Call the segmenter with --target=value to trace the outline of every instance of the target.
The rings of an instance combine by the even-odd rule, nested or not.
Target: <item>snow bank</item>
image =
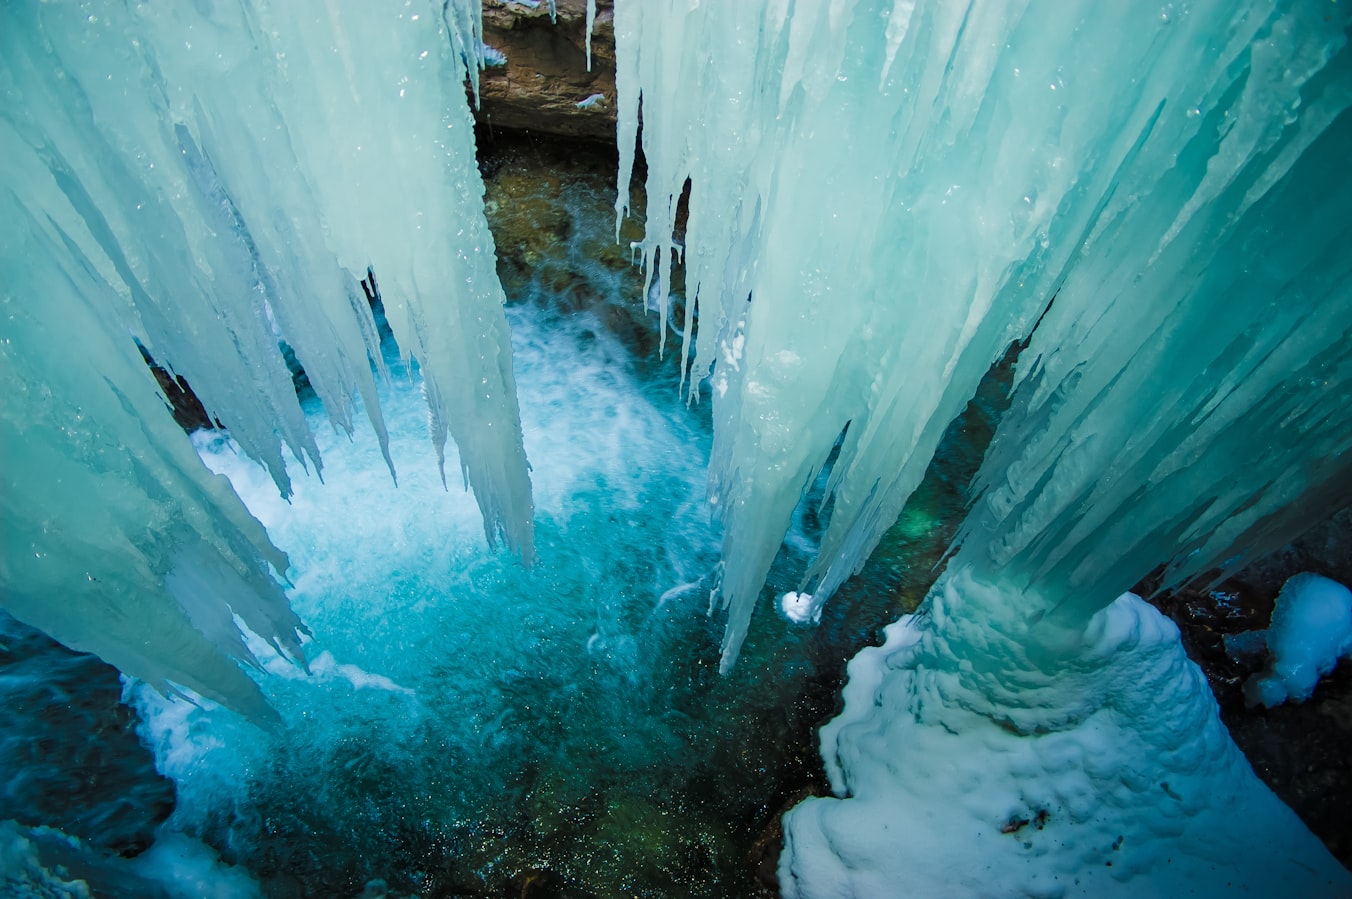
[[[864,651],[851,662],[843,713],[822,730],[822,748],[835,798],[809,799],[787,814],[780,877],[786,897],[867,896],[1179,896],[1195,894],[1333,896],[1352,891],[1352,878],[1257,777],[1222,726],[1204,676],[1185,656],[1176,627],[1140,598],[1127,594],[1096,615],[1082,637],[1031,617],[1026,599],[962,573],[947,575],[933,593],[928,614],[908,617],[889,627],[885,645]]]
[[[1302,702],[1309,698],[1321,677],[1333,670],[1339,660],[1352,652],[1352,591],[1332,580],[1312,573],[1302,573],[1288,579],[1278,596],[1267,634],[1268,660],[1265,671],[1250,678],[1244,685],[1245,698],[1250,704],[1274,707],[1288,700]]]

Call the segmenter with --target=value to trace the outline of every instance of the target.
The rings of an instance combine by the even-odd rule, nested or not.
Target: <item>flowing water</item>
[[[721,616],[708,614],[720,537],[704,493],[710,439],[707,406],[680,403],[674,360],[656,356],[657,320],[642,309],[640,277],[614,239],[606,158],[526,144],[497,147],[487,161],[489,200],[507,292],[524,433],[535,492],[538,563],[531,569],[485,545],[479,512],[448,459],[449,491],[438,480],[416,374],[397,364],[382,397],[400,484],[393,488],[372,434],[359,431],[354,440],[319,427],[325,483],[294,468],[295,497],[282,502],[268,476],[217,431],[194,435],[206,464],[227,476],[291,561],[292,604],[311,631],[308,674],[255,640],[263,688],[287,725],[265,731],[224,710],[165,698],[137,684],[126,689],[162,772],[174,780],[178,798],[167,828],[198,838],[250,873],[269,896],[419,895],[732,896],[757,893],[757,869],[773,872],[777,816],[788,802],[821,785],[814,730],[834,710],[846,658],[922,597],[961,505],[962,490],[989,432],[991,399],[983,400],[951,431],[943,457],[863,574],[845,585],[818,626],[796,625],[774,610],[773,595],[794,589],[820,530],[820,481],[809,494],[777,562],[737,668],[727,677],[716,674]]]

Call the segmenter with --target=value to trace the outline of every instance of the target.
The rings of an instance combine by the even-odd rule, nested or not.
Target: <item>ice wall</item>
[[[293,348],[335,427],[350,433],[359,407],[385,442],[371,367],[383,365],[372,316],[353,273],[379,271],[388,317],[404,353],[417,361],[424,384],[434,445],[440,458],[449,432],[458,445],[464,480],[475,491],[490,544],[501,538],[528,562],[533,554],[531,497],[492,241],[485,224],[464,80],[475,81],[480,41],[477,3],[409,3],[393,14],[357,6],[240,2],[167,8],[19,3],[0,11],[0,78],[7,98],[0,115],[0,198],[7,223],[0,260],[4,275],[5,409],[4,527],[23,550],[5,555],[5,605],[19,617],[157,684],[169,679],[251,709],[250,684],[225,657],[247,658],[231,614],[266,638],[292,647],[296,622],[267,571],[287,564],[232,494],[200,468],[144,372],[135,341],[186,380],[247,452],[266,465],[283,497],[291,492],[283,455],[322,465],[277,343]]]
[[[622,201],[641,112],[649,207],[642,257],[664,303],[673,256],[684,254],[688,308],[682,350],[693,388],[708,375],[716,423],[709,498],[724,520],[722,602],[730,609],[722,663],[730,666],[794,507],[844,432],[828,486],[829,526],[793,611],[804,618],[857,568],[897,517],[955,412],[1014,340],[1021,345],[1013,397],[978,477],[978,496],[948,570],[920,615],[852,663],[844,714],[822,733],[835,798],[808,801],[786,817],[781,883],[789,896],[936,894],[986,895],[1179,895],[1192,890],[1345,895],[1349,876],[1256,779],[1223,730],[1204,680],[1184,656],[1175,630],[1138,599],[1114,599],[1159,565],[1169,582],[1243,562],[1346,503],[1352,472],[1352,190],[1343,172],[1352,152],[1352,17],[1318,2],[1142,4],[808,0],[757,5],[628,2],[617,9]],[[688,217],[682,246],[672,238],[688,185]]]
[[[1280,546],[1347,503],[1352,477],[1352,185],[1341,173],[1352,150],[1352,56],[1347,45],[1348,16],[1330,17],[1320,5],[1297,3],[1254,21],[1252,9],[1238,17],[1204,79],[1192,83],[1188,111],[1171,119],[1164,113],[1082,244],[1080,255],[1020,360],[1012,403],[977,478],[982,495],[965,524],[955,564],[982,568],[1017,590],[1036,586],[1070,620],[1082,619],[1165,562],[1167,584],[1217,568],[1230,569]]]
[[[829,484],[835,506],[821,552],[802,584],[820,603],[863,562],[917,484],[945,427],[1003,351],[1041,320],[1020,369],[1021,393],[984,476],[990,509],[1007,522],[993,566],[1025,548],[1029,578],[1053,574],[1100,606],[1134,583],[1128,575],[1192,550],[1179,575],[1225,560],[1226,546],[1262,547],[1321,512],[1317,501],[1284,518],[1274,510],[1349,477],[1337,454],[1346,447],[1347,343],[1347,193],[1334,161],[1348,151],[1346,13],[1313,3],[1028,6],[1024,3],[818,2],[787,4],[620,3],[617,8],[622,214],[641,105],[649,206],[643,258],[665,304],[672,254],[683,254],[690,307],[682,350],[693,386],[710,371],[716,432],[710,499],[726,522],[722,601],[730,610],[723,665],[730,665],[793,508],[843,430],[846,436]],[[680,194],[690,182],[689,215],[683,247],[672,240]],[[1121,558],[1106,559],[1125,532],[1138,535]],[[1278,422],[1286,431],[1276,451],[1262,448]],[[1227,483],[1242,468],[1247,488]]]

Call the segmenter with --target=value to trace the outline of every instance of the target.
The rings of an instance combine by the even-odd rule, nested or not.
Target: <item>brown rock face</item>
[[[611,0],[599,0],[592,36],[590,72],[586,60],[586,0],[557,0],[557,21],[551,21],[547,0],[534,5],[507,0],[483,0],[484,43],[506,57],[505,65],[491,65],[480,74],[480,103],[476,118],[486,129],[505,128],[613,142],[615,138],[615,46]]]

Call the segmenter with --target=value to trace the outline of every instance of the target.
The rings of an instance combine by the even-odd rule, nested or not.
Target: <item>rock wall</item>
[[[612,0],[598,0],[592,38],[590,71],[586,60],[586,0],[556,0],[557,18],[552,22],[547,1],[536,4],[499,0],[483,0],[484,42],[489,49],[490,66],[481,73],[478,121],[485,129],[503,128],[609,142],[615,141],[615,45]],[[506,59],[495,61],[494,49]]]

